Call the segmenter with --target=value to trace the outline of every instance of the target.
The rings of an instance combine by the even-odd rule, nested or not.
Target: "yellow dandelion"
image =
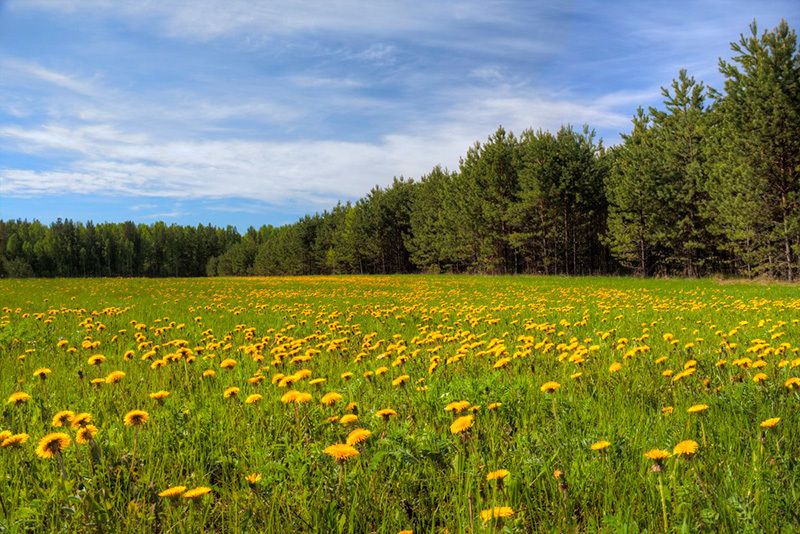
[[[294,390],[290,390],[281,397],[281,402],[285,404],[293,403],[297,397],[301,393],[298,391]]]
[[[498,480],[502,480],[511,474],[509,470],[503,469],[492,471],[486,475],[486,481]]]
[[[370,430],[364,429],[356,429],[351,431],[346,439],[346,444],[352,446],[357,445],[367,440],[372,434]]]
[[[397,412],[392,409],[388,408],[386,409],[382,409],[375,413],[376,417],[381,417],[385,422],[389,420],[391,417],[395,417],[397,416]]]
[[[615,362],[610,365],[609,370],[610,373],[613,373],[617,372],[622,369],[622,365],[618,362]]]
[[[259,394],[251,394],[246,398],[245,403],[248,404],[253,404],[257,403],[263,399],[263,396]]]
[[[410,381],[410,376],[408,375],[401,375],[392,381],[392,385],[396,387],[404,385],[409,379]]]
[[[445,411],[455,413],[459,413],[468,408],[470,405],[469,401],[457,401],[446,404]]]
[[[222,362],[220,362],[220,368],[225,369],[231,369],[237,365],[237,364],[236,360],[229,358],[222,360]]]
[[[511,359],[512,358],[505,357],[498,359],[493,366],[494,369],[501,369],[505,367],[510,363]]]
[[[336,392],[329,392],[323,396],[320,400],[321,404],[328,406],[330,406],[342,399],[342,395]]]
[[[186,491],[187,487],[185,486],[173,486],[159,493],[158,496],[163,498],[167,498],[174,499],[178,497]]]
[[[493,507],[493,508],[481,511],[481,517],[485,524],[489,522],[493,519],[502,519],[514,516],[513,508],[509,507]]]
[[[105,378],[105,382],[110,384],[118,382],[123,379],[126,375],[123,371],[113,371]]]
[[[548,381],[543,384],[540,388],[541,392],[551,393],[556,391],[556,390],[560,389],[561,385],[557,382],[553,381]]]
[[[128,412],[124,417],[124,424],[127,426],[133,426],[137,427],[143,425],[148,422],[149,417],[148,413],[142,410],[135,409]]]
[[[91,357],[87,360],[87,364],[89,365],[96,366],[101,364],[106,361],[106,357],[104,355],[100,354],[99,355],[95,355]]]
[[[690,440],[686,440],[679,443],[674,447],[673,452],[674,456],[691,456],[697,452],[699,445],[696,441]]]
[[[68,447],[70,443],[70,439],[68,435],[64,433],[51,433],[42,438],[37,446],[36,453],[40,458],[48,459],[54,457]]]
[[[473,415],[465,415],[457,418],[450,426],[450,430],[451,434],[459,434],[467,430],[473,425],[474,419]]]
[[[232,386],[227,388],[223,391],[223,396],[225,399],[229,399],[233,397],[236,397],[240,391],[240,387]]]
[[[34,376],[39,378],[43,380],[47,378],[47,375],[51,373],[52,371],[48,368],[40,368],[36,370],[35,370],[33,374]]]
[[[199,498],[205,495],[211,491],[211,489],[207,487],[199,487],[186,491],[181,497],[184,499],[191,500]]]
[[[766,428],[771,428],[775,426],[780,422],[780,418],[778,417],[774,417],[776,418],[770,418],[760,423],[760,426]]]
[[[74,429],[83,428],[87,426],[91,423],[92,419],[91,414],[83,412],[74,416],[71,420],[71,427]]]
[[[16,392],[11,394],[8,398],[7,403],[17,405],[24,403],[31,399],[30,395],[24,392]]]
[[[170,392],[163,390],[162,390],[149,394],[149,398],[160,401],[164,400],[168,395],[169,397]]]
[[[709,407],[708,405],[702,404],[697,404],[699,405],[694,405],[690,407],[687,411],[687,413],[699,413],[704,411],[708,409]]]
[[[651,450],[643,454],[643,456],[651,460],[658,462],[670,457],[671,453],[668,451],[660,449],[651,449]]]
[[[11,448],[18,447],[25,443],[29,440],[30,436],[25,433],[12,434],[10,433],[4,439],[0,440],[0,448]]]
[[[91,442],[98,431],[98,428],[95,426],[90,424],[85,427],[78,430],[76,434],[76,441],[81,444],[86,444]]]
[[[342,425],[348,425],[358,420],[358,416],[354,414],[346,414],[339,419],[339,424]]]
[[[245,478],[245,479],[248,483],[248,484],[252,486],[256,484],[262,479],[262,475],[260,474],[248,474]]]
[[[610,446],[611,444],[610,442],[603,440],[596,442],[590,446],[590,450],[600,451]]]
[[[295,397],[293,401],[296,404],[304,404],[314,399],[310,393],[298,393]]]
[[[71,411],[67,410],[63,410],[58,412],[53,416],[52,421],[52,427],[58,427],[65,426],[71,423],[72,419],[75,417],[75,413]]]
[[[359,451],[350,445],[344,444],[334,444],[324,449],[324,453],[332,457],[338,462],[343,462],[359,455]]]

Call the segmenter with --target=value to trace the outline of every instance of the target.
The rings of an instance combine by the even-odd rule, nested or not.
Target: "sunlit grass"
[[[0,530],[12,532],[344,532],[718,532],[793,532],[800,528],[800,415],[800,294],[795,286],[719,285],[711,281],[645,281],[629,279],[410,277],[388,277],[150,280],[0,280],[0,391],[4,405],[0,428]]]

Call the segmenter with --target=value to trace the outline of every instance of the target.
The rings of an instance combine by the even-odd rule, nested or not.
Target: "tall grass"
[[[30,401],[4,404],[0,430],[31,435],[25,444],[0,448],[0,532],[375,532],[379,533],[502,532],[795,532],[800,530],[800,389],[785,384],[800,373],[800,294],[795,286],[719,285],[712,281],[645,281],[629,279],[509,277],[392,277],[148,280],[0,280],[0,392],[4,401],[17,390],[31,394]],[[62,452],[66,478],[55,460],[38,458],[34,450],[59,410],[92,413],[96,446],[74,443]],[[323,452],[329,445],[343,442],[355,427],[373,431],[355,457],[340,463]],[[685,439],[699,443],[696,455],[666,458],[660,471],[642,454],[654,448],[669,450]],[[207,487],[212,491],[197,499],[158,497],[172,486]],[[151,416],[137,431],[123,423],[126,412],[142,408]],[[449,430],[454,418],[469,413],[474,415],[473,427],[457,435]],[[312,401],[298,405],[280,400],[291,389],[313,394]],[[292,375],[306,368],[312,375],[281,387],[277,374]],[[511,517],[484,520],[482,512],[509,506]],[[445,411],[448,402],[468,400],[470,408],[456,415]],[[334,390],[344,397],[332,407],[322,405],[319,398]],[[352,402],[358,421],[346,426],[338,422]],[[498,468],[511,472],[501,483],[484,479]],[[126,373],[118,383],[98,383],[113,370]],[[390,407],[399,414],[385,422],[374,413]],[[600,439],[612,444],[600,452],[589,447]],[[97,353],[107,358],[99,367],[87,363]],[[562,386],[549,393],[540,389],[549,380]],[[234,385],[241,391],[227,400],[222,393]],[[43,380],[33,375],[41,367],[53,371]],[[170,391],[161,402],[148,395],[160,390]],[[768,429],[760,423],[776,416],[781,422]],[[400,375],[410,375],[404,387],[391,384]],[[710,407],[699,414],[686,411],[699,403]],[[258,392],[264,399],[249,405],[244,399]],[[237,361],[231,369],[219,366],[226,357]],[[512,358],[504,368],[492,368],[503,357]],[[244,477],[262,475],[255,484]]]

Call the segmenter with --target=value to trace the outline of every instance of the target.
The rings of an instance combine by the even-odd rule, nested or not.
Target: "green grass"
[[[0,447],[0,532],[335,532],[418,533],[451,532],[797,532],[800,528],[800,390],[785,387],[788,378],[800,376],[800,293],[795,285],[721,285],[711,281],[580,278],[411,276],[243,279],[128,279],[0,280],[0,391],[4,403],[0,429],[31,436],[21,447]],[[41,459],[34,453],[39,440],[51,431],[52,415],[61,410],[91,413],[98,428],[94,447],[71,444],[63,453],[65,480],[55,459]],[[373,431],[357,457],[339,466],[323,449],[343,441],[354,427]],[[697,440],[700,450],[691,458],[667,458],[660,473],[643,454],[653,448],[670,450],[682,440]],[[446,405],[460,399],[476,407],[473,426],[464,434],[452,435]],[[212,488],[195,501],[162,499],[157,494],[174,485]],[[146,409],[151,419],[139,429],[134,458],[134,429],[122,423],[131,409]],[[312,376],[281,389],[272,377],[308,368]],[[347,428],[327,419],[342,416],[349,401],[357,403],[358,423]],[[313,394],[313,401],[296,407],[280,402],[290,388]],[[512,507],[514,517],[484,523],[480,513],[495,506]],[[118,369],[127,375],[117,384],[90,384]],[[664,371],[679,372],[695,359],[695,373],[674,382]],[[331,390],[344,396],[333,408],[321,405],[318,399]],[[500,487],[484,475],[500,468],[511,472]],[[18,405],[4,402],[15,391],[25,391],[33,398]],[[385,424],[374,413],[392,407],[399,415]],[[162,406],[148,395],[161,389],[171,392]],[[223,399],[223,391],[232,385],[242,389],[235,399]],[[599,439],[612,442],[602,453],[589,449]],[[549,380],[562,386],[551,394],[539,390]],[[410,375],[406,388],[391,386],[400,375]],[[107,357],[99,367],[86,363],[96,353]],[[761,428],[761,421],[781,417],[774,429]],[[686,413],[696,403],[710,406],[700,414]],[[40,367],[52,370],[44,381],[33,376]],[[232,370],[219,368],[224,358],[237,360]],[[504,369],[492,369],[501,357],[512,358]],[[249,473],[263,476],[255,486],[244,480]],[[388,372],[368,379],[362,375],[382,367]],[[245,404],[246,396],[263,394],[260,403]],[[289,362],[315,348],[307,362]],[[255,385],[247,380],[261,372],[266,379]],[[157,359],[170,359],[162,368],[150,369]],[[761,371],[769,378],[757,384],[752,378]],[[608,371],[612,362],[623,364],[618,373]],[[83,341],[100,342],[96,348],[82,348]],[[314,378],[327,378],[320,387],[309,384]],[[746,356],[764,368],[738,361]],[[157,344],[156,355],[142,359]]]

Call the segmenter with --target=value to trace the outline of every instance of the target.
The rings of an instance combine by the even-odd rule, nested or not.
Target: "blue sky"
[[[660,92],[682,68],[713,87],[722,88],[717,59],[730,57],[729,45],[756,18],[761,29],[774,27],[783,17],[796,29],[800,7],[797,1],[610,2],[546,1],[352,1],[246,2],[235,0],[150,1],[80,0],[0,1],[0,218],[36,218],[46,223],[64,216],[79,220],[232,224],[243,230],[249,225],[282,224],[366,194],[372,186],[389,184],[394,176],[419,177],[438,164],[454,169],[469,146],[491,134],[500,124],[517,133],[526,128],[555,130],[562,124],[591,125],[608,145],[619,141],[638,105],[660,105]]]

